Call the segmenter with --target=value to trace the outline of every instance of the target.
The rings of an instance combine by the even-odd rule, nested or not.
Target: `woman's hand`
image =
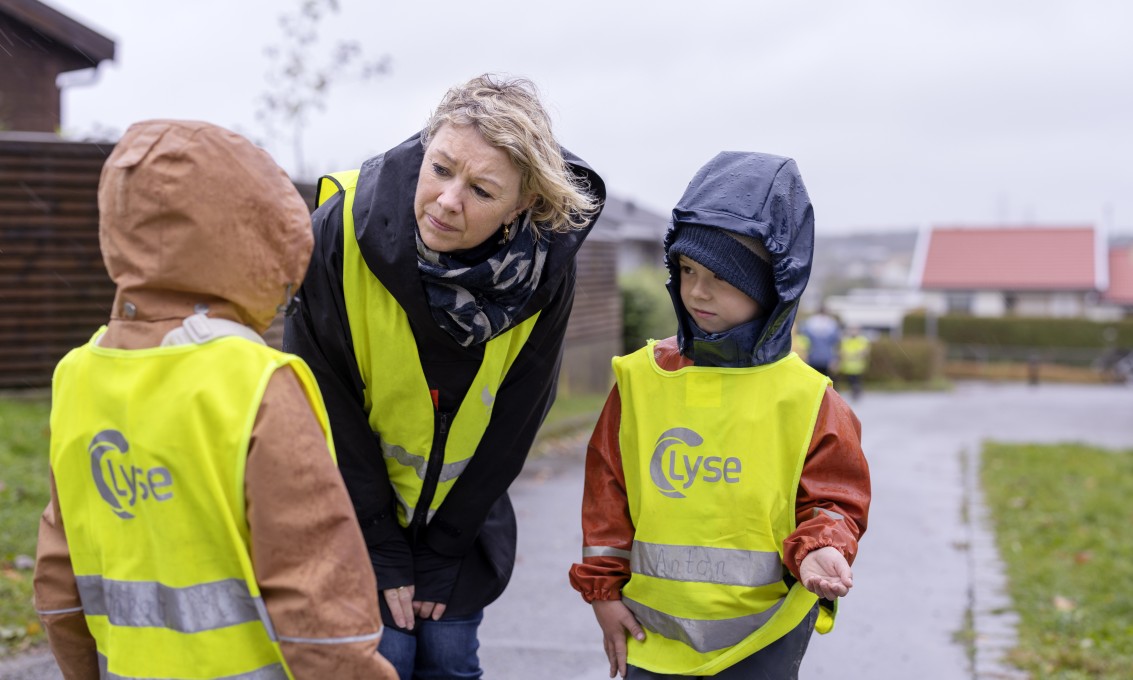
[[[621,600],[594,600],[592,604],[595,615],[603,632],[603,643],[610,665],[610,678],[620,675],[623,679],[627,673],[626,664],[627,653],[626,646],[626,636],[627,632],[639,641],[644,641],[645,633],[631,612]]]
[[[414,613],[420,603],[413,602],[414,585],[408,585],[382,591],[386,603],[397,627],[412,630],[414,626]]]
[[[446,608],[446,604],[426,601],[413,600],[413,610],[419,618],[426,619],[432,618],[435,621],[441,618]]]
[[[413,611],[417,618],[439,620],[445,612],[448,600],[455,585],[462,561],[460,557],[451,557],[440,555],[430,548],[425,542],[421,541],[415,546],[413,557],[415,582],[421,587],[416,591],[413,603]]]
[[[415,618],[438,620],[442,617],[446,609],[446,604],[414,599],[415,589],[414,585],[409,585],[382,591],[386,603],[397,626],[409,630],[413,630]]]
[[[800,564],[800,578],[803,586],[813,593],[828,600],[833,600],[838,597],[845,596],[853,586],[852,571],[847,561],[840,551],[829,546],[808,552]]]

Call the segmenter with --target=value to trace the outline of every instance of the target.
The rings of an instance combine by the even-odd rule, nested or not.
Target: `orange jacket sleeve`
[[[806,554],[815,549],[828,546],[836,547],[852,565],[857,553],[859,539],[866,530],[871,494],[871,487],[868,466],[861,444],[861,425],[849,406],[834,389],[828,387],[822,403],[801,477],[796,499],[796,529],[784,542],[784,562],[795,578],[799,577],[799,565]]]
[[[583,547],[582,561],[573,565],[570,571],[570,580],[573,587],[580,592],[586,601],[620,599],[621,589],[630,576],[628,555],[633,543],[634,527],[630,518],[618,438],[621,410],[619,393],[615,385],[606,403],[588,445],[585,466],[584,499],[582,507]]]

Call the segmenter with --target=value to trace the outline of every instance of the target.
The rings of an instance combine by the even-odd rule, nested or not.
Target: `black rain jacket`
[[[473,613],[496,599],[507,586],[515,560],[516,524],[507,489],[520,472],[536,434],[554,398],[566,327],[574,296],[576,273],[575,256],[598,215],[594,215],[585,229],[564,234],[545,234],[550,242],[541,284],[513,323],[517,324],[541,311],[539,320],[501,385],[492,418],[475,454],[430,522],[419,529],[404,529],[397,523],[394,496],[376,436],[371,430],[363,406],[363,384],[353,351],[342,289],[343,199],[341,192],[313,212],[314,252],[300,294],[297,312],[286,320],[284,349],[305,358],[316,376],[327,407],[340,468],[374,563],[379,590],[415,584],[415,599],[447,603],[446,617]],[[455,412],[479,368],[484,346],[463,348],[435,323],[418,273],[413,200],[424,151],[419,134],[361,165],[353,210],[356,235],[365,263],[407,313],[430,389],[438,390],[441,412]],[[564,150],[564,160],[601,203],[606,199],[604,181],[586,163]],[[394,626],[384,600],[380,598],[386,625]],[[383,373],[378,365],[369,371],[377,381]]]

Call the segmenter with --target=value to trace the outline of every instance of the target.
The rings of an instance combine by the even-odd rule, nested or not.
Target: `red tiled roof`
[[[1016,227],[1008,228],[933,228],[925,255],[921,287],[926,289],[1079,291],[1096,289],[1095,232],[1092,227],[1039,228]]]
[[[1109,253],[1109,287],[1103,296],[1106,301],[1126,305],[1133,305],[1133,246],[1127,246],[1122,248],[1112,248]]]

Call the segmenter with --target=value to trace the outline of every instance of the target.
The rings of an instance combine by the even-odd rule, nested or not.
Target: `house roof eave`
[[[89,62],[89,67],[95,67],[104,60],[113,60],[115,56],[115,42],[90,28],[47,5],[36,0],[0,0],[0,11],[23,23]]]

